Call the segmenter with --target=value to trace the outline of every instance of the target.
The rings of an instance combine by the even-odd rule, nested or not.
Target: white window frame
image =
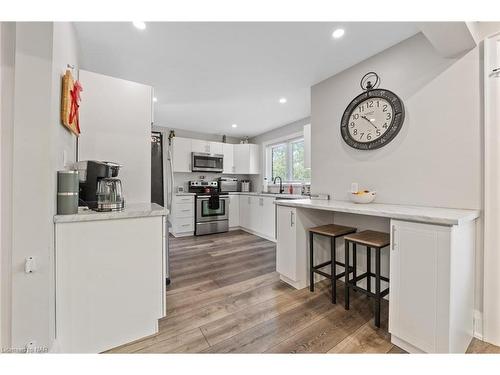
[[[287,166],[288,168],[287,172],[288,176],[281,176],[283,179],[283,183],[294,184],[309,183],[311,180],[291,180],[287,178],[292,176],[292,155],[291,148],[293,143],[300,140],[304,141],[304,136],[303,132],[297,132],[292,134],[282,137],[274,139],[264,143],[263,146],[264,158],[263,156],[264,164],[264,169],[265,173],[262,180],[264,181],[264,178],[267,178],[268,184],[273,184],[272,177],[272,156],[271,151],[272,147],[282,144],[287,144]]]

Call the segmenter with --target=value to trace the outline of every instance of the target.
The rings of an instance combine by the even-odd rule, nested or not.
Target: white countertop
[[[368,204],[359,204],[347,201],[329,200],[320,200],[301,199],[297,200],[276,200],[274,204],[283,206],[314,209],[365,215],[428,223],[446,225],[458,225],[462,223],[475,220],[480,216],[480,210],[442,208],[418,206],[401,205],[372,203]]]
[[[254,192],[229,192],[229,194],[240,195],[249,195],[262,196],[275,197],[279,197],[291,199],[301,199],[305,198],[305,196],[298,194],[293,194],[281,193],[283,194],[275,193]]]
[[[142,217],[165,216],[169,214],[168,209],[154,203],[136,203],[134,204],[126,204],[124,211],[114,212],[98,212],[87,209],[80,208],[78,214],[66,215],[54,215],[54,223],[75,222],[122,219]]]

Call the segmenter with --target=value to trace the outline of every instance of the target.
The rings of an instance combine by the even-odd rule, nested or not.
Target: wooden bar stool
[[[325,277],[331,280],[332,293],[331,298],[332,303],[336,303],[336,280],[344,276],[345,271],[337,275],[336,272],[336,264],[345,267],[345,264],[337,261],[335,249],[336,247],[336,239],[351,233],[355,233],[357,229],[356,228],[332,224],[309,228],[310,252],[310,291],[314,292],[314,274],[316,273]],[[314,234],[323,236],[330,237],[331,241],[331,260],[314,266],[314,259],[313,238]],[[320,269],[329,265],[330,265],[330,274],[322,271]]]
[[[353,276],[351,280],[349,271],[346,275],[345,282],[346,283],[345,292],[345,309],[349,310],[349,290],[359,291],[375,300],[375,326],[380,328],[380,307],[382,298],[389,293],[389,288],[383,291],[380,290],[380,280],[389,282],[389,278],[381,276],[380,265],[381,249],[390,245],[390,235],[387,233],[367,230],[358,233],[350,234],[345,236],[345,261],[346,267],[350,262],[350,251],[349,244],[352,243],[353,251]],[[359,276],[357,274],[357,258],[356,254],[357,250],[356,245],[366,246],[367,250],[367,271]],[[371,273],[371,249],[375,249],[375,273]],[[365,278],[367,279],[366,283],[367,287],[366,289],[357,286],[357,282]],[[375,277],[375,293],[371,293],[371,277]]]

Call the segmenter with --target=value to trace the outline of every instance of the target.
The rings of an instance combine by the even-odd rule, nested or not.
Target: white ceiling
[[[315,84],[419,32],[415,23],[373,22],[341,23],[310,23],[306,22],[286,23],[147,23],[147,28],[141,32],[128,22],[86,23],[75,23],[81,50],[81,67],[96,72],[152,85],[158,101],[155,105],[155,124],[201,132],[234,136],[254,136],[310,115],[310,87]],[[339,26],[346,30],[344,37],[338,40],[331,37],[331,32]],[[280,97],[286,97],[288,102],[284,104],[277,103]],[[239,124],[236,129],[231,128],[232,123]]]

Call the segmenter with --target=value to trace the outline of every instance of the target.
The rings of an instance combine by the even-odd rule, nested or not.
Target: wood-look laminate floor
[[[401,349],[391,344],[387,326],[388,304],[384,304],[382,310],[382,327],[378,330],[373,323],[372,304],[367,298],[352,292],[351,310],[347,311],[343,308],[342,282],[338,284],[338,303],[332,306],[329,296],[329,283],[325,281],[317,284],[316,292],[312,293],[307,289],[297,290],[280,281],[275,269],[276,261],[275,244],[243,231],[233,231],[228,233],[198,237],[172,238],[170,243],[171,283],[167,291],[167,316],[159,321],[159,333],[110,350],[111,353],[404,353]],[[475,340],[468,349],[472,352],[500,352],[500,348]]]

